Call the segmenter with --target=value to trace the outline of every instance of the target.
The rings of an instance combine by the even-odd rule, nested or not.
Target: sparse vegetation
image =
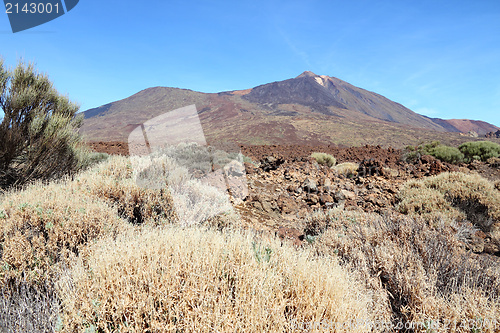
[[[499,168],[500,166],[500,158],[498,157],[492,157],[487,160],[487,162],[491,167],[495,168]]]
[[[420,218],[415,219],[397,215],[381,216],[377,214],[350,212],[337,209],[324,213],[318,212],[308,220],[305,227],[308,232],[317,234],[313,246],[317,252],[338,257],[343,266],[361,281],[372,294],[375,301],[373,305],[379,319],[394,326],[386,327],[386,331],[403,323],[416,325],[410,331],[426,331],[425,324],[434,321],[438,327],[447,331],[470,332],[471,324],[478,318],[484,318],[488,324],[481,327],[482,332],[494,332],[498,329],[496,319],[500,314],[500,272],[494,258],[471,256],[464,251],[454,230],[458,230],[445,225],[436,225]]]
[[[436,176],[410,181],[403,187],[399,196],[401,201],[398,206],[400,211],[406,214],[415,215],[422,215],[433,214],[437,212],[445,214],[454,219],[467,219],[485,231],[489,231],[493,222],[500,220],[500,192],[496,189],[492,183],[478,175],[474,174],[469,175],[457,172],[452,173],[443,173]]]
[[[402,182],[398,178],[432,173],[428,165],[441,166],[434,161],[402,167],[399,152],[389,148],[377,159],[366,159],[361,150],[346,152],[312,147],[290,166],[285,158],[270,154],[249,170],[258,177],[250,178],[254,193],[237,202],[237,191],[248,190],[240,181],[246,176],[242,162],[252,162],[241,154],[238,146],[221,145],[207,148],[192,143],[165,147],[145,157],[117,157],[85,150],[76,131],[81,121],[75,117],[78,107],[55,91],[46,76],[21,63],[13,72],[5,70],[0,62],[0,107],[6,113],[0,124],[0,332],[289,332],[294,331],[385,332],[405,329],[409,332],[453,331],[458,332],[497,332],[500,313],[500,181],[491,182],[477,175],[454,172]],[[486,142],[471,142],[454,149],[435,141],[407,149],[406,160],[416,162],[426,153],[450,164],[482,159],[467,167],[476,170],[499,167],[500,146]],[[359,160],[363,162],[337,164],[334,156],[314,150],[323,149],[343,160]],[[231,203],[243,214],[255,209],[259,214],[240,217]],[[354,178],[361,166],[370,170]],[[297,224],[292,227],[278,225],[283,221]],[[364,151],[381,151],[367,146]],[[445,169],[433,168],[432,174]]]
[[[240,152],[182,144],[177,147],[167,147],[146,157],[120,157],[86,153],[77,159],[79,166],[65,169],[72,176],[48,182],[55,174],[46,177],[28,176],[22,181],[42,179],[21,188],[2,192],[0,205],[0,330],[41,332],[238,331],[250,332],[341,331],[358,332],[386,332],[401,325],[414,324],[408,331],[432,331],[434,327],[454,323],[451,331],[470,332],[476,329],[471,323],[481,318],[481,332],[495,332],[500,314],[500,273],[496,256],[473,256],[475,235],[482,231],[492,246],[500,246],[500,186],[473,174],[449,173],[407,182],[400,191],[397,206],[379,213],[344,210],[344,204],[358,203],[361,191],[374,190],[366,196],[371,208],[386,205],[390,198],[385,192],[398,193],[394,187],[371,182],[369,174],[359,183],[366,183],[364,189],[355,189],[352,185],[340,188],[330,180],[315,183],[315,193],[307,193],[308,202],[316,207],[331,207],[337,203],[339,208],[315,211],[303,220],[305,234],[292,236],[304,240],[300,248],[266,234],[240,230],[242,219],[236,214],[226,193],[228,183],[222,172],[243,176],[245,171],[231,163],[245,161]],[[313,169],[308,176],[317,180],[322,173],[353,185],[359,165],[355,163],[336,164],[336,159],[327,153],[312,153],[312,157],[326,169],[308,161],[286,174],[279,167],[265,171],[270,178],[280,174],[291,183]],[[425,152],[450,163],[458,163],[463,157],[457,149],[433,142],[413,149],[416,158]],[[287,195],[281,194],[282,207],[290,212],[301,189],[290,185]],[[376,180],[398,176],[401,169],[386,168]],[[76,172],[81,166],[102,162],[83,172]],[[257,195],[253,200],[263,207],[264,197]],[[493,167],[499,157],[489,156],[488,163]]]
[[[63,183],[54,183],[47,185],[36,183],[22,191],[8,194],[0,209],[4,212],[2,222],[0,226],[0,243],[2,250],[0,265],[4,268],[0,273],[0,279],[16,279],[25,278],[28,282],[44,280],[52,274],[55,266],[68,264],[71,259],[79,254],[88,242],[108,232],[116,233],[122,224],[115,213],[103,202]]]
[[[168,157],[132,158],[113,156],[91,169],[68,178],[50,183],[39,182],[20,190],[7,192],[0,205],[1,247],[0,259],[3,298],[0,307],[4,322],[27,307],[33,311],[17,326],[35,330],[135,332],[144,330],[215,331],[241,330],[246,332],[287,331],[313,323],[366,323],[349,328],[350,332],[386,332],[390,326],[405,323],[419,325],[413,331],[425,331],[432,322],[445,323],[457,321],[457,326],[481,318],[492,321],[500,315],[500,275],[494,257],[471,255],[464,245],[477,230],[466,221],[474,221],[477,227],[494,234],[491,223],[500,217],[500,194],[493,184],[476,175],[449,173],[408,182],[401,191],[399,209],[409,215],[364,213],[344,210],[339,208],[312,214],[305,221],[305,249],[296,249],[271,237],[240,231],[236,216],[231,216],[231,206],[217,190],[192,178],[187,170]],[[155,186],[145,188],[137,184],[137,175],[156,180]],[[354,166],[339,164],[334,170],[355,170]],[[495,328],[487,325],[481,327],[484,332],[494,332]],[[471,331],[457,328],[461,332]]]
[[[422,155],[431,155],[445,162],[456,164],[463,162],[469,163],[474,160],[487,161],[491,158],[496,158],[500,156],[500,144],[489,141],[476,141],[463,143],[458,148],[442,145],[441,145],[439,141],[433,141],[426,144],[423,143],[417,146],[406,146],[405,160],[409,162],[414,162],[419,159]]]
[[[310,155],[319,163],[319,164],[329,166],[327,167],[331,167],[335,166],[336,162],[336,159],[332,155],[324,153],[319,152],[315,152]]]

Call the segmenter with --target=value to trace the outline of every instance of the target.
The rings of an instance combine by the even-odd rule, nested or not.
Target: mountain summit
[[[233,138],[242,143],[256,144],[271,143],[340,143],[352,145],[385,143],[389,145],[398,146],[414,143],[427,137],[444,141],[460,136],[445,132],[461,132],[469,127],[477,128],[480,135],[500,128],[484,122],[445,120],[425,117],[379,94],[357,87],[337,78],[306,71],[294,78],[265,84],[250,89],[209,94],[184,89],[161,87],[148,88],[128,98],[85,111],[85,121],[81,131],[94,141],[104,140],[126,141],[131,130],[142,123],[163,113],[185,106],[195,104],[206,135],[213,139]]]
[[[392,101],[378,94],[359,88],[337,78],[324,75],[317,75],[310,71],[306,71],[295,78],[271,83],[256,87],[248,94],[243,97],[250,101],[258,103],[279,104],[297,104],[310,106],[315,110],[326,114],[330,114],[325,107],[332,107],[356,111],[377,119],[440,131],[446,131],[443,127],[429,119],[412,111],[398,103]]]

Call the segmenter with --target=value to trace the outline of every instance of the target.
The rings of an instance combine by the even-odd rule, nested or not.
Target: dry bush
[[[164,226],[154,228],[146,227],[142,230],[123,234],[115,240],[107,239],[96,243],[87,256],[81,259],[57,284],[64,310],[64,330],[68,332],[81,331],[87,329],[104,332],[282,332],[311,323],[355,322],[359,320],[370,320],[370,296],[364,294],[332,258],[317,258],[309,251],[299,251],[287,246],[280,246],[278,239],[255,241],[253,234],[246,234]],[[367,331],[361,326],[350,331]],[[324,331],[324,327],[309,331]]]
[[[61,309],[59,300],[52,286],[49,284],[34,285],[26,281],[20,281],[0,288],[0,332],[25,332],[38,333],[57,332],[62,326],[62,318],[60,315]]]
[[[171,195],[173,204],[179,223],[186,225],[194,225],[203,224],[211,220],[215,216],[222,214],[226,216],[235,214],[227,192],[227,185],[224,178],[222,170],[210,173],[199,179],[194,178],[187,167],[178,164],[174,159],[160,152],[147,157],[132,157],[132,163],[136,182],[147,188],[167,188]],[[242,176],[240,178],[246,181],[246,177]]]
[[[0,327],[15,331],[52,331],[54,326],[54,316],[58,315],[54,307],[58,300],[51,287],[55,278],[87,250],[88,245],[104,235],[115,237],[119,233],[131,228],[124,220],[137,224],[159,225],[165,222],[178,222],[173,199],[167,189],[150,189],[139,186],[134,179],[134,172],[128,159],[121,157],[112,157],[107,161],[72,177],[48,184],[40,182],[33,184],[21,191],[10,191],[2,194],[0,205],[0,284],[4,297],[0,306]],[[212,215],[205,222],[221,229],[230,225],[237,219],[227,211],[226,214]],[[209,203],[215,196],[206,196],[203,201],[204,207],[197,202],[195,215],[213,210],[216,202]],[[182,183],[185,171],[173,165],[166,181]],[[199,197],[213,188],[204,185],[199,188],[193,183],[193,189]],[[22,314],[24,318],[19,318],[14,325],[10,323],[11,319]],[[45,321],[45,326],[39,326]]]
[[[402,214],[417,215],[423,215],[427,217],[430,217],[434,215],[439,214],[457,219],[462,219],[466,218],[465,214],[459,210],[453,207],[451,203],[446,198],[444,194],[434,189],[428,188],[424,184],[417,181],[409,181],[399,194],[400,201],[398,205],[398,209]]]
[[[500,158],[498,157],[492,157],[488,159],[487,162],[488,163],[490,167],[495,168],[500,168]]]
[[[331,155],[326,153],[317,152],[315,152],[311,154],[311,157],[315,159],[319,164],[329,166],[327,167],[331,167],[335,166],[336,162],[336,158]]]
[[[476,174],[465,174],[458,172],[452,173],[443,173],[432,177],[428,177],[418,180],[413,180],[406,183],[399,195],[401,201],[398,207],[402,213],[425,215],[437,211],[447,214],[453,218],[466,218],[478,227],[485,232],[490,233],[495,242],[500,242],[500,193],[490,181]]]
[[[357,175],[358,167],[359,169],[359,164],[351,162],[347,162],[336,165],[332,168],[339,174],[346,176],[353,176]]]
[[[168,222],[178,222],[174,204],[181,213],[183,223],[190,218],[203,216],[203,221],[221,227],[237,220],[226,197],[214,188],[191,179],[175,193],[175,201],[167,189],[149,189],[138,186],[133,178],[133,171],[127,158],[121,157],[113,157],[108,161],[97,166],[91,170],[78,174],[74,178],[48,184],[36,183],[21,191],[7,193],[0,205],[0,264],[3,268],[0,277],[6,278],[13,277],[17,278],[26,274],[28,280],[44,280],[46,274],[51,272],[51,266],[57,263],[68,263],[69,259],[77,256],[90,240],[97,238],[109,232],[115,232],[125,227],[121,217],[134,224],[148,223],[156,225]],[[175,184],[175,178],[182,170],[173,168],[168,180]],[[227,208],[223,211],[217,210],[222,207]],[[184,191],[187,186],[191,192]]]
[[[456,230],[445,223],[438,226],[430,225],[422,219],[418,220],[399,215],[390,216],[334,210],[324,215],[322,222],[319,213],[306,225],[309,230],[322,230],[326,227],[325,231],[317,237],[313,244],[319,254],[337,255],[344,265],[360,278],[374,294],[381,313],[385,310],[393,313],[393,325],[415,325],[407,331],[430,331],[471,332],[478,328],[483,332],[495,332],[498,328],[496,321],[500,314],[500,272],[498,258],[490,256],[475,256],[464,251],[456,236]],[[473,327],[472,324],[480,325],[479,320],[483,320],[483,327]],[[318,227],[310,225],[321,222]]]
[[[132,166],[127,157],[114,156],[105,163],[103,163],[88,172],[79,175],[72,184],[78,191],[82,191],[99,198],[116,208],[119,216],[134,224],[141,224],[147,222],[155,223],[172,222],[176,220],[176,215],[173,206],[173,200],[168,190],[164,187],[160,189],[150,189],[139,186],[134,179]]]
[[[76,190],[63,181],[46,185],[39,183],[34,184],[21,191],[8,193],[0,206],[0,243],[2,251],[0,253],[0,265],[2,269],[0,275],[2,282],[9,278],[18,278],[23,274],[28,281],[37,281],[45,279],[47,274],[51,274],[53,265],[68,263],[70,258],[76,257],[89,241],[108,233],[115,233],[120,230],[123,223],[111,209],[97,198],[80,191]]]

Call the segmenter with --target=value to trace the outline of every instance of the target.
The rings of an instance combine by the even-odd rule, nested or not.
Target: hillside
[[[125,99],[107,104],[84,112],[85,120],[81,131],[89,141],[126,141],[130,132],[141,123],[169,111],[182,107],[195,104],[198,112],[205,135],[209,141],[229,139],[245,144],[325,144],[362,145],[369,144],[399,147],[425,140],[439,140],[445,143],[456,144],[465,141],[457,132],[468,132],[470,127],[482,135],[498,127],[483,122],[469,121],[465,127],[463,122],[455,122],[429,118],[416,113],[407,108],[380,95],[354,86],[337,78],[317,75],[311,72],[305,72],[295,78],[261,85],[250,89],[209,94],[184,89],[161,87],[148,88]]]
[[[437,118],[428,118],[445,128],[451,132],[458,132],[467,133],[471,131],[478,133],[478,135],[483,136],[490,132],[497,132],[500,128],[496,126],[483,121],[472,120],[466,119],[450,119],[446,120]]]

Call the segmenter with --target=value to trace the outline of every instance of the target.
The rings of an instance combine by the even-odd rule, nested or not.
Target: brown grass
[[[317,259],[308,251],[298,251],[273,239],[256,241],[251,234],[227,231],[223,233],[207,230],[172,227],[150,228],[123,234],[115,240],[105,239],[94,245],[88,256],[81,258],[58,283],[58,289],[63,301],[65,330],[73,332],[90,327],[103,332],[137,332],[141,331],[158,332],[174,331],[201,332],[281,332],[290,330],[290,325],[318,322],[347,322],[370,319],[369,307],[370,297],[362,293],[345,271],[340,268],[336,260],[329,258]],[[361,327],[353,331],[365,331]]]
[[[407,182],[399,194],[401,202],[398,207],[400,211],[406,214],[430,217],[438,213],[452,219],[466,219],[485,232],[490,233],[494,242],[500,243],[500,193],[493,183],[476,174],[466,174],[458,172],[444,173],[435,176]]]
[[[155,223],[173,222],[178,220],[174,209],[172,196],[166,187],[155,189],[145,188],[137,184],[134,175],[132,165],[127,158],[115,156],[109,161],[98,166],[93,170],[78,176],[72,184],[76,187],[78,191],[82,191],[98,198],[116,208],[119,216],[127,220],[132,224]]]
[[[64,182],[47,184],[37,183],[22,191],[8,193],[0,207],[0,242],[2,249],[0,264],[2,268],[0,275],[2,280],[12,277],[18,278],[23,274],[27,280],[35,280],[46,279],[45,274],[52,274],[51,266],[69,263],[70,259],[78,256],[88,242],[105,234],[118,232],[123,224],[116,214],[103,202],[96,198],[69,186]]]
[[[143,188],[137,185],[132,165],[127,158],[113,157],[107,161],[72,178],[46,184],[36,183],[23,190],[6,192],[0,203],[0,292],[0,329],[15,331],[53,331],[58,327],[67,332],[160,332],[171,331],[202,332],[287,332],[291,331],[388,332],[392,325],[415,325],[410,331],[495,332],[499,324],[490,322],[500,316],[500,274],[498,257],[472,254],[466,250],[464,239],[475,232],[470,223],[461,220],[475,218],[477,226],[494,226],[499,216],[499,192],[491,183],[478,176],[450,173],[409,182],[402,190],[399,208],[407,214],[377,215],[338,209],[311,214],[305,222],[306,239],[312,248],[294,248],[273,238],[236,230],[237,216],[227,210],[227,198],[220,192],[190,177],[185,168],[168,164],[164,181],[170,188]],[[203,227],[211,224],[220,227],[221,231]],[[202,221],[201,226],[185,221]],[[14,326],[10,322],[21,315]],[[181,206],[180,215],[173,210]]]
[[[471,255],[463,250],[463,245],[457,238],[457,229],[445,224],[436,226],[421,219],[415,220],[411,218],[397,215],[384,217],[374,214],[361,213],[333,210],[325,214],[318,213],[307,221],[306,229],[311,235],[322,231],[313,244],[318,253],[338,256],[344,266],[352,271],[362,281],[366,281],[366,287],[374,293],[374,298],[378,300],[379,313],[393,314],[393,324],[407,323],[416,325],[413,331],[426,331],[424,326],[433,325],[443,331],[472,332],[471,322],[479,324],[478,319],[489,320],[490,325],[481,327],[481,332],[496,332],[498,325],[490,323],[500,316],[500,273],[497,257]]]

